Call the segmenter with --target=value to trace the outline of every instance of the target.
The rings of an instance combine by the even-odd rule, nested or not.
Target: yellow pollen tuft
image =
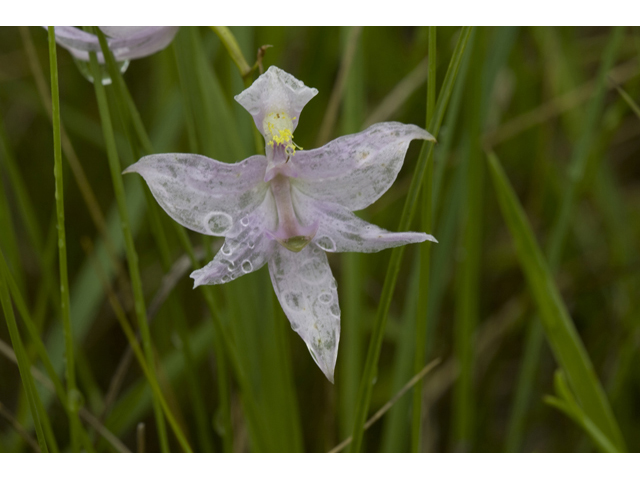
[[[267,146],[274,148],[277,146],[284,146],[285,153],[289,156],[295,155],[296,149],[303,150],[293,142],[293,121],[296,117],[290,118],[285,112],[276,112],[268,114],[263,121],[263,129]]]

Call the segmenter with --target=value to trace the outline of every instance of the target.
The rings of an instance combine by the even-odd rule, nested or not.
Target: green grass
[[[374,452],[459,451],[635,451],[640,442],[638,351],[640,344],[640,221],[640,174],[635,161],[640,151],[640,64],[637,28],[575,28],[183,27],[166,50],[133,62],[122,75],[107,50],[106,67],[90,61],[85,71],[108,71],[112,85],[90,84],[64,48],[49,43],[46,29],[1,27],[0,36],[0,346],[0,451],[177,451],[325,452],[334,449]],[[427,231],[440,242],[370,254],[344,253],[328,255],[339,293],[343,324],[334,386],[325,379],[285,316],[275,296],[266,268],[221,286],[193,287],[187,274],[209,261],[222,242],[184,229],[167,217],[141,179],[120,172],[147,153],[192,152],[233,163],[264,150],[250,115],[232,99],[258,76],[257,50],[265,44],[263,67],[276,65],[320,91],[302,113],[295,140],[304,150],[364,128],[371,117],[420,125],[436,136],[437,144],[413,142],[397,181],[378,201],[357,215],[390,230]],[[422,380],[413,376],[431,364]]]

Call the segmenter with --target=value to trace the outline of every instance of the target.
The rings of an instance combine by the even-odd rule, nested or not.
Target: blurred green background
[[[415,375],[416,318],[425,317],[425,360],[441,360],[424,378],[419,451],[592,451],[600,449],[588,427],[545,402],[545,396],[562,397],[557,360],[540,328],[540,306],[523,273],[523,265],[497,199],[485,152],[496,152],[554,275],[546,287],[557,288],[607,395],[628,450],[637,451],[640,444],[640,371],[637,367],[640,338],[640,109],[640,28],[476,28],[470,37],[433,152],[433,233],[440,242],[431,248],[427,290],[418,246],[407,246],[390,308],[367,418],[389,401]],[[342,333],[334,386],[327,381],[280,309],[265,268],[226,285],[192,288],[190,253],[201,262],[210,260],[222,241],[182,230],[156,205],[140,178],[125,176],[125,191],[151,329],[157,384],[184,437],[194,451],[329,451],[351,434],[365,359],[391,252],[329,254],[342,308]],[[83,450],[182,451],[171,427],[158,425],[151,388],[116,317],[118,309],[137,331],[130,278],[95,92],[67,51],[58,46],[66,227],[78,407],[82,406]],[[60,309],[53,166],[53,131],[47,106],[51,96],[47,34],[45,29],[0,27],[0,247],[22,299],[11,299],[44,412],[60,450],[72,449],[68,412],[54,391],[35,338],[41,338],[55,372],[64,379],[64,340]],[[306,150],[379,121],[392,120],[426,126],[428,27],[379,28],[230,27],[251,66],[261,45],[273,45],[264,54],[263,66],[276,65],[320,92],[305,108],[294,140]],[[256,153],[252,118],[232,98],[244,89],[242,78],[216,34],[209,28],[182,27],[168,49],[131,63],[123,77],[155,152],[194,152],[234,163]],[[36,450],[32,417],[12,348],[7,322],[0,321],[0,452]],[[364,434],[364,451],[402,453],[416,448],[410,391]],[[396,230],[422,145],[413,142],[397,181],[379,201],[357,215],[390,230]],[[122,169],[146,153],[133,122],[122,114],[121,97],[112,85],[105,87]],[[438,95],[461,32],[460,28],[438,27],[435,88]],[[237,363],[247,376],[240,381],[212,320],[213,314],[233,341]],[[421,206],[411,229],[421,230]],[[328,109],[334,88],[338,109]]]

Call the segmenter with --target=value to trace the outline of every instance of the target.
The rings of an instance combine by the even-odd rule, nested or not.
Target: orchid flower
[[[169,45],[180,27],[172,26],[108,26],[99,28],[107,37],[109,47],[113,53],[116,61],[124,61],[144,57],[160,51]],[[99,63],[104,64],[104,59],[98,37],[73,26],[55,26],[55,32],[56,42],[68,50],[76,59],[87,62],[89,61],[89,52],[96,52]]]
[[[313,358],[328,379],[333,383],[340,333],[340,311],[336,284],[325,252],[376,252],[384,249],[427,240],[437,242],[433,236],[414,232],[393,233],[360,219],[352,213],[373,203],[392,185],[402,165],[410,142],[415,139],[434,141],[433,135],[416,126],[392,122],[378,123],[358,134],[343,136],[315,150],[302,150],[292,140],[303,106],[318,93],[286,72],[272,66],[249,87],[235,98],[252,116],[265,141],[266,156],[255,155],[235,164],[227,164],[196,154],[158,154],[144,157],[125,171],[138,173],[144,177],[157,201],[172,218],[187,228],[203,234],[226,237],[224,244],[209,264],[191,274],[196,286],[222,284],[258,269],[268,263],[271,280],[279,301],[293,328],[305,342]]]

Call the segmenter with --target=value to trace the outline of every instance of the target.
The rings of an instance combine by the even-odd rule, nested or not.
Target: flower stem
[[[247,62],[235,37],[228,27],[222,26],[209,26],[217,35],[225,47],[232,60],[236,65],[243,79],[244,80],[250,76],[253,70]]]
[[[115,143],[115,139],[108,106],[105,89],[100,80],[99,66],[96,55],[92,52],[90,56],[90,64],[93,74],[95,91],[107,150],[107,154],[116,198],[120,216],[134,298],[134,304],[136,316],[141,333],[143,346],[150,375],[157,381],[157,376],[155,370],[155,363],[149,328],[147,322],[146,309],[137,257],[129,220],[119,158]],[[162,452],[169,452],[168,439],[161,404],[154,389],[153,403]],[[181,444],[186,451],[191,450],[186,441],[182,438]],[[178,427],[175,434],[181,439]]]
[[[49,26],[48,30],[50,67],[54,147],[54,168],[59,260],[61,307],[64,334],[67,390],[70,427],[71,443],[72,452],[79,452],[79,436],[80,424],[78,411],[79,407],[80,395],[76,387],[73,341],[70,314],[70,302],[67,261],[63,183],[59,95],[57,61],[54,27]]]
[[[414,372],[419,372],[423,367],[426,354],[428,301],[429,295],[429,284],[431,269],[431,242],[423,242],[420,246],[420,270],[419,289],[421,293],[418,298],[418,304],[416,320],[416,347],[414,361]],[[436,26],[430,26],[429,31],[427,97],[427,105],[426,128],[429,128],[434,112],[436,96]],[[433,159],[431,154],[428,160],[427,170],[422,189],[422,222],[421,230],[428,233],[432,233],[433,165]],[[416,384],[413,394],[412,425],[411,450],[416,453],[421,450],[422,399],[423,381],[419,380]]]
[[[359,387],[354,424],[352,450],[357,453],[362,448],[364,425],[369,407],[374,379],[376,375],[378,361],[392,297],[400,269],[400,265],[404,251],[404,246],[392,249],[391,257],[385,279],[371,339],[365,363],[364,373]],[[451,60],[436,107],[430,130],[434,137],[438,134],[467,44],[473,27],[463,27],[462,31]],[[423,148],[412,179],[401,217],[399,231],[408,230],[414,215],[429,156],[433,150],[433,145]]]

